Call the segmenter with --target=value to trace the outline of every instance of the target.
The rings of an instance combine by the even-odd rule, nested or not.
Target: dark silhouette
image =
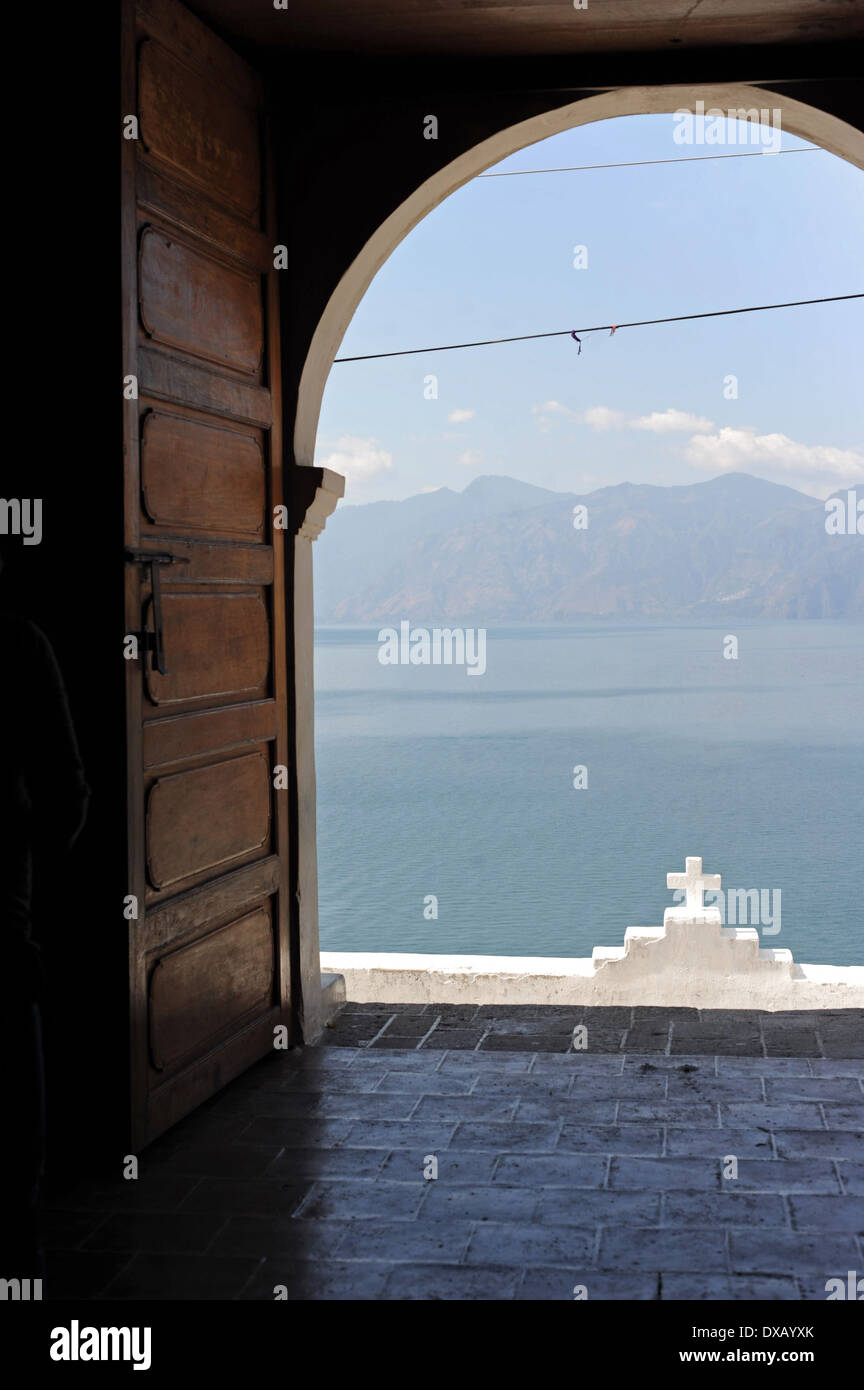
[[[4,1194],[12,1229],[4,1247],[0,1277],[34,1278],[43,1274],[36,1205],[45,1162],[45,1095],[41,1009],[43,982],[41,946],[32,937],[34,860],[42,894],[49,888],[54,928],[68,916],[69,904],[64,902],[63,854],[72,846],[85,821],[89,795],[61,674],[49,641],[37,626],[24,618],[0,612],[0,817],[4,827],[0,840],[0,994],[3,1027],[2,1106],[4,1125],[3,1161],[7,1176]]]

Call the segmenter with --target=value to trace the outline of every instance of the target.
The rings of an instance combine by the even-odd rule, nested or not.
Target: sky
[[[401,498],[446,486],[460,491],[477,476],[499,473],[560,491],[584,493],[616,483],[691,484],[731,471],[747,472],[820,497],[864,481],[864,393],[861,389],[863,300],[583,335],[581,356],[570,336],[333,366],[324,395],[315,461],[347,475],[346,504]],[[778,133],[725,122],[726,144],[679,144],[683,124],[669,114],[604,120],[540,141],[495,166],[495,172],[756,151],[755,157],[472,180],[445,200],[402,241],[369,286],[336,356],[345,356],[864,292],[864,173],[826,151],[765,155]],[[808,143],[782,132],[782,148],[803,150]]]

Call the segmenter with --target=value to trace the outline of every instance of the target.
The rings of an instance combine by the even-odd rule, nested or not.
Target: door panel
[[[151,973],[149,1007],[152,1064],[159,1071],[175,1068],[184,1060],[201,1054],[248,1022],[267,1011],[272,1001],[274,978],[274,944],[272,926],[267,908],[261,908],[191,944],[159,956]]]
[[[195,246],[151,225],[143,230],[140,241],[139,290],[141,324],[152,340],[248,373],[258,373],[263,351],[263,324],[260,277],[249,275],[211,256],[201,245]]]
[[[148,878],[155,889],[164,889],[266,846],[270,823],[270,786],[269,767],[259,752],[156,779],[150,789],[146,822]]]
[[[267,693],[271,627],[262,593],[167,592],[162,595],[163,629],[166,653],[170,653],[170,667],[165,675],[156,670],[152,652],[148,655],[146,685],[150,701],[157,706],[228,699],[248,699],[257,694]],[[155,631],[154,606],[151,600],[147,607],[147,631]]]
[[[283,504],[277,277],[272,265],[274,203],[262,87],[254,71],[175,0],[124,0],[124,112],[138,114],[140,139],[124,141],[124,375],[137,379],[138,397],[124,403],[126,631],[140,636],[139,660],[126,662],[128,826],[128,890],[139,906],[129,931],[133,1141],[146,1143],[271,1048],[276,1024],[290,1025],[288,794],[274,786],[275,768],[292,764],[288,739],[284,533],[273,526],[273,507]],[[160,617],[162,671],[152,639]]]
[[[147,520],[162,533],[193,530],[222,537],[263,540],[266,520],[267,485],[265,456],[259,436],[251,431],[215,426],[202,418],[184,417],[153,409],[144,417],[141,448],[142,494]]]
[[[247,219],[256,220],[260,204],[259,138],[254,114],[237,103],[226,102],[220,89],[202,80],[199,75],[160,44],[148,39],[141,46],[139,65],[139,115],[142,141],[146,150],[211,199],[225,203]]]

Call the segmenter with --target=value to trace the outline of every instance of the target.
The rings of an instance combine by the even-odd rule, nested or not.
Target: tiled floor
[[[348,1004],[321,1041],[325,1044],[353,1047],[569,1052],[575,1025],[585,1025],[587,1051],[619,1054],[625,1052],[831,1058],[864,1058],[864,1012],[858,1010],[767,1013],[755,1011],[699,1010],[694,1008],[610,1007],[484,1006]]]
[[[825,1280],[864,1268],[864,1019],[861,1012],[779,1015],[633,1009],[523,1009],[348,1005],[316,1049],[273,1054],[142,1154],[138,1181],[104,1179],[54,1197],[46,1213],[47,1298],[166,1299],[573,1299],[579,1286],[593,1299],[825,1299]],[[571,1049],[575,1024],[587,1026],[587,1051]]]

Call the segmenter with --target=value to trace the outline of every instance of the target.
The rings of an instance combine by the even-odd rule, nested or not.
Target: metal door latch
[[[150,582],[153,611],[153,632],[144,630],[139,635],[143,650],[153,652],[156,670],[163,675],[168,674],[165,660],[161,581],[161,567],[177,563],[188,563],[188,557],[165,552],[152,551],[127,547],[125,553],[128,560],[150,566]]]

